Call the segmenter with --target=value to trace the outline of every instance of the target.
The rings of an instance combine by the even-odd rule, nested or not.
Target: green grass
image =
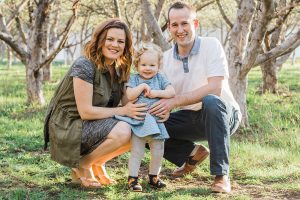
[[[250,127],[241,129],[231,138],[231,176],[233,191],[231,195],[222,195],[212,194],[209,188],[213,178],[209,175],[209,163],[207,159],[195,172],[180,179],[171,179],[170,174],[175,166],[165,160],[161,175],[168,185],[167,189],[160,191],[155,191],[148,186],[146,176],[149,157],[148,153],[142,163],[142,184],[145,189],[143,193],[134,193],[127,191],[126,186],[128,153],[121,156],[107,163],[107,169],[112,178],[119,182],[115,185],[93,190],[84,189],[71,183],[69,169],[54,162],[49,157],[49,152],[43,152],[43,123],[46,106],[26,106],[26,93],[25,68],[15,63],[11,69],[6,69],[5,63],[0,63],[0,199],[146,199],[170,199],[174,200],[207,199],[234,199],[238,200],[247,199],[300,199],[300,193],[300,85],[300,68],[299,64],[295,66],[285,65],[279,75],[279,95],[268,94],[260,95],[261,81],[261,74],[259,69],[252,70],[249,75],[249,86],[247,99]],[[44,93],[45,97],[48,103],[55,88],[68,68],[56,64],[53,68],[53,81],[44,85]],[[206,146],[208,142],[203,142]]]

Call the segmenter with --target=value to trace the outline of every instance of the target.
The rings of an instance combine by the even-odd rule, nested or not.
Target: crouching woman
[[[73,181],[79,183],[84,187],[97,188],[104,184],[109,184],[115,182],[109,178],[105,170],[105,162],[129,150],[130,144],[131,131],[130,126],[126,123],[113,118],[114,115],[124,115],[135,118],[143,118],[144,113],[147,109],[145,104],[135,104],[132,102],[127,102],[124,91],[124,82],[128,81],[132,59],[132,41],[131,34],[127,25],[118,19],[109,19],[100,24],[94,31],[90,40],[86,45],[82,56],[75,61],[59,85],[48,107],[44,128],[45,148],[47,148],[47,144],[50,140],[50,148],[51,158],[55,161],[59,163],[72,168],[71,173]],[[118,106],[121,100],[123,106]]]

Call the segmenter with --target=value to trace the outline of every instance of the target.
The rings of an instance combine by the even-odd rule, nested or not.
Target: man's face
[[[184,8],[180,9],[171,9],[169,13],[169,22],[168,27],[172,37],[178,45],[180,47],[187,47],[192,46],[195,38],[195,29],[196,29],[198,25],[198,21],[194,18],[192,13],[187,8]]]

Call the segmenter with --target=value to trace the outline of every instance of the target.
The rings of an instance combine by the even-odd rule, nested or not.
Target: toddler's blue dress
[[[165,139],[169,138],[169,136],[165,127],[163,123],[156,122],[159,118],[150,114],[147,112],[144,120],[137,120],[129,117],[116,115],[115,118],[126,122],[131,125],[131,128],[134,134],[139,137],[143,137],[150,136],[150,135],[155,139]],[[149,85],[152,90],[164,90],[170,83],[162,74],[158,73],[154,76],[154,77],[148,80],[145,80],[140,77],[139,74],[135,74],[131,75],[129,80],[126,86],[129,87],[133,88],[143,83],[145,83]],[[142,92],[138,98],[137,102],[135,103],[147,103],[148,108],[153,104],[159,100],[159,98],[148,98],[144,96],[144,92]]]

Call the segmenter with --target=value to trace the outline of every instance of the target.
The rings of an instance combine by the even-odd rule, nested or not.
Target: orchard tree
[[[262,64],[272,59],[282,56],[296,48],[300,43],[300,29],[296,30],[293,34],[286,38],[284,42],[266,51],[261,50],[264,39],[271,21],[274,17],[275,11],[275,6],[276,2],[272,0],[263,0],[259,1],[251,0],[241,0],[238,5],[237,18],[230,33],[229,44],[227,53],[229,65],[230,78],[229,82],[234,95],[240,106],[242,111],[244,124],[248,125],[246,95],[248,80],[248,72],[254,67]]]
[[[44,41],[46,37],[48,24],[48,18],[53,6],[54,0],[42,0],[36,1],[24,0],[20,3],[23,5],[27,5],[28,23],[22,23],[20,16],[22,16],[21,9],[13,11],[6,21],[2,13],[0,16],[0,39],[4,41],[17,55],[26,68],[26,84],[28,100],[28,103],[32,104],[33,103],[44,104],[45,102],[42,89],[43,74],[42,69],[44,66],[50,63],[64,46],[67,40],[71,28],[75,20],[79,4],[79,0],[75,0],[72,5],[71,12],[69,19],[65,22],[64,27],[59,34],[61,36],[57,44],[47,56],[45,56],[44,51],[45,50]],[[15,40],[16,36],[11,33],[7,28],[11,22],[11,19],[15,19],[18,30],[23,42],[23,44]]]
[[[264,52],[269,51],[284,42],[288,35],[293,33],[293,32],[298,25],[299,28],[299,22],[296,20],[300,20],[299,16],[297,17],[299,10],[299,3],[298,7],[294,0],[289,2],[286,0],[280,0],[275,6],[276,13],[273,20],[272,24],[266,32],[263,44],[263,48],[262,48]],[[274,93],[274,94],[278,92],[278,88],[277,84],[278,78],[278,74],[283,64],[290,56],[294,49],[292,48],[288,51],[287,51],[281,56],[270,59],[261,65],[262,75],[263,80],[262,87],[262,93],[269,92]],[[298,46],[294,46],[295,48]]]

